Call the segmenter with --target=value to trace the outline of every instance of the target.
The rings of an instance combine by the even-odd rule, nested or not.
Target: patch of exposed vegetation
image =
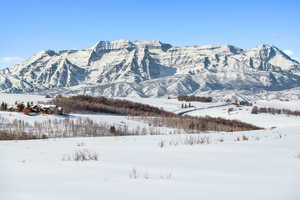
[[[23,132],[15,132],[3,131],[4,130],[0,131],[0,140],[26,140],[43,139],[47,139],[48,137],[49,136],[42,134],[44,135],[35,135],[31,133]]]
[[[196,96],[181,95],[177,97],[178,101],[184,101],[188,102],[192,101],[205,102],[212,102],[213,98],[212,100],[212,97]]]
[[[275,115],[276,114],[282,114],[296,116],[300,116],[300,111],[295,111],[288,109],[281,109],[266,107],[260,107],[260,108],[256,106],[255,105],[252,109],[251,113],[254,114],[267,113]]]
[[[176,115],[174,113],[168,112],[162,109],[148,105],[125,100],[108,98],[104,97],[95,97],[83,95],[78,96],[64,97],[57,97],[51,101],[52,103],[58,106],[63,108],[66,113],[79,113],[98,112],[112,114],[117,114],[131,116],[162,116],[167,117]]]
[[[159,117],[145,118],[143,119],[150,123],[154,126],[165,126],[171,128],[182,129],[186,131],[187,132],[194,133],[206,131],[219,131],[230,132],[239,131],[256,130],[263,129],[254,125],[243,122],[236,120],[229,120],[218,117],[219,118],[209,117],[210,116],[202,117],[197,117],[186,115],[183,116],[171,117],[168,118],[164,117]]]
[[[120,114],[130,116],[136,116],[147,117],[144,119],[152,124],[157,127],[165,126],[167,127],[192,131],[224,131],[228,132],[237,131],[256,130],[261,128],[253,125],[236,120],[229,120],[221,118],[205,117],[195,117],[186,115],[182,116],[177,114],[165,111],[162,109],[158,108],[148,105],[133,102],[126,100],[114,99],[102,97],[93,97],[89,96],[79,95],[80,96],[63,97],[59,97],[54,99],[52,103],[63,108],[64,111],[73,112],[100,112],[114,114]],[[113,129],[110,131],[115,132]]]

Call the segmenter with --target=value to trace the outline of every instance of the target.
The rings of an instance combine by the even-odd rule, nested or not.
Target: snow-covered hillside
[[[57,52],[50,50],[39,52],[22,63],[0,71],[0,91],[12,93],[29,92],[44,93],[85,94],[126,97],[131,96],[152,97],[183,94],[197,94],[203,91],[214,90],[229,90],[236,89],[254,92],[258,90],[282,90],[300,86],[300,64],[288,56],[276,47],[268,45],[264,45],[248,50],[244,50],[230,45],[216,46],[217,45],[176,47],[157,41],[136,41],[118,40],[116,41],[99,41],[90,48],[81,50],[65,50]]]
[[[96,199],[120,199],[141,200],[166,199],[179,200],[184,199],[195,200],[202,199],[217,200],[221,199],[246,200],[298,200],[300,196],[299,188],[300,184],[300,136],[299,131],[300,117],[283,115],[260,114],[254,115],[250,113],[251,107],[235,107],[229,115],[227,111],[232,105],[225,105],[220,102],[205,103],[191,102],[199,110],[189,112],[190,115],[199,116],[209,115],[239,120],[252,123],[267,128],[263,130],[228,133],[204,132],[196,134],[169,134],[167,129],[160,127],[166,134],[154,136],[93,137],[89,138],[68,138],[20,141],[0,141],[0,198],[7,200],[22,200],[49,199],[67,200]],[[113,124],[127,123],[129,127],[147,127],[149,124],[124,116],[97,114],[71,114],[72,119],[85,117],[95,121]],[[173,112],[181,111],[181,102],[174,99],[142,98],[128,98],[132,100],[157,106]],[[22,119],[29,123],[61,118],[53,115],[26,116],[20,113],[0,112],[0,116],[11,120]],[[300,101],[287,102],[275,100],[269,101],[256,101],[256,106],[271,106],[279,108],[289,108],[295,110],[300,110]],[[87,161],[74,161],[72,156],[77,152],[86,152],[98,156],[97,160]],[[32,96],[23,96],[22,101],[32,100]],[[197,141],[205,138],[206,143],[197,143]],[[9,95],[5,98],[15,100],[13,95]],[[35,96],[36,101],[44,98]]]

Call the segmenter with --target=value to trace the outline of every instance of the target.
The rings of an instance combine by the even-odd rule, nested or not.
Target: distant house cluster
[[[61,115],[65,112],[63,112],[63,108],[55,105],[36,104],[35,104],[32,102],[26,102],[28,103],[20,102],[14,102],[16,103],[12,106],[8,106],[8,104],[4,102],[2,102],[0,108],[1,111],[20,112],[22,112],[27,115],[47,114],[56,114]]]

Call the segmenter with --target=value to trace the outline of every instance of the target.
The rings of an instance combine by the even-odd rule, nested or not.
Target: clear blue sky
[[[209,0],[181,0],[118,0],[95,1],[91,0],[53,0],[49,1],[41,0],[2,0],[0,6],[0,67],[7,66],[22,59],[26,58],[39,51],[49,49],[59,50],[64,49],[80,49],[89,47],[99,40],[114,40],[118,39],[139,40],[159,40],[179,46],[185,45],[222,44],[230,44],[245,48],[250,48],[264,43],[273,44],[284,50],[290,50],[291,57],[300,58],[300,0],[294,0]]]

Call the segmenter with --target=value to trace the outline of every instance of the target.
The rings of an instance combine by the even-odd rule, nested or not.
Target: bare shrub
[[[158,144],[159,147],[161,148],[166,147],[166,145],[172,146],[183,145],[199,145],[210,144],[211,142],[211,140],[209,136],[185,136],[187,137],[175,139],[168,141],[161,140]]]
[[[160,179],[164,179],[168,180],[172,179],[172,173],[168,173],[164,175],[160,175]]]
[[[51,119],[44,121],[40,122],[36,121],[32,124],[27,123],[23,120],[3,121],[2,124],[0,118],[0,140],[14,140],[37,139],[41,139],[63,137],[89,137],[119,135],[117,136],[133,135],[137,135],[142,134],[142,129],[134,130],[130,130],[126,124],[117,126],[113,126],[113,132],[110,125],[105,122],[95,122],[88,118],[77,118],[75,119],[65,118],[63,119]]]
[[[65,161],[98,161],[98,153],[94,152],[90,152],[88,149],[84,149],[82,150],[77,150],[71,155],[67,155],[67,154],[63,156],[62,160]]]
[[[129,178],[132,179],[137,179],[139,177],[136,169],[134,168],[132,168],[129,173]]]
[[[205,144],[210,144],[210,138],[207,136],[196,136],[198,137],[192,136],[189,136],[185,137],[183,144],[186,145],[190,145]]]
[[[129,172],[129,178],[132,179],[147,179],[145,180],[150,179],[163,179],[167,180],[172,179],[172,174],[171,172],[165,173],[161,173],[157,175],[153,174],[149,174],[148,171],[144,171],[140,170],[139,171],[135,168],[132,168]]]
[[[81,147],[85,146],[85,143],[83,142],[78,142],[76,145],[76,146]]]
[[[16,131],[12,132],[4,131],[0,131],[0,140],[27,140],[42,139],[46,139],[48,138],[47,135],[42,134],[42,135],[37,136],[30,133],[24,132],[18,132]]]
[[[243,135],[242,138],[243,142],[244,141],[250,140],[249,139],[247,136]]]
[[[165,146],[165,142],[163,140],[159,142],[158,146],[161,148],[163,148]]]
[[[243,136],[239,136],[234,140],[237,142],[244,141],[248,141],[249,139],[250,138],[245,135],[241,135]],[[260,140],[258,139],[260,138],[256,139],[256,140]]]

